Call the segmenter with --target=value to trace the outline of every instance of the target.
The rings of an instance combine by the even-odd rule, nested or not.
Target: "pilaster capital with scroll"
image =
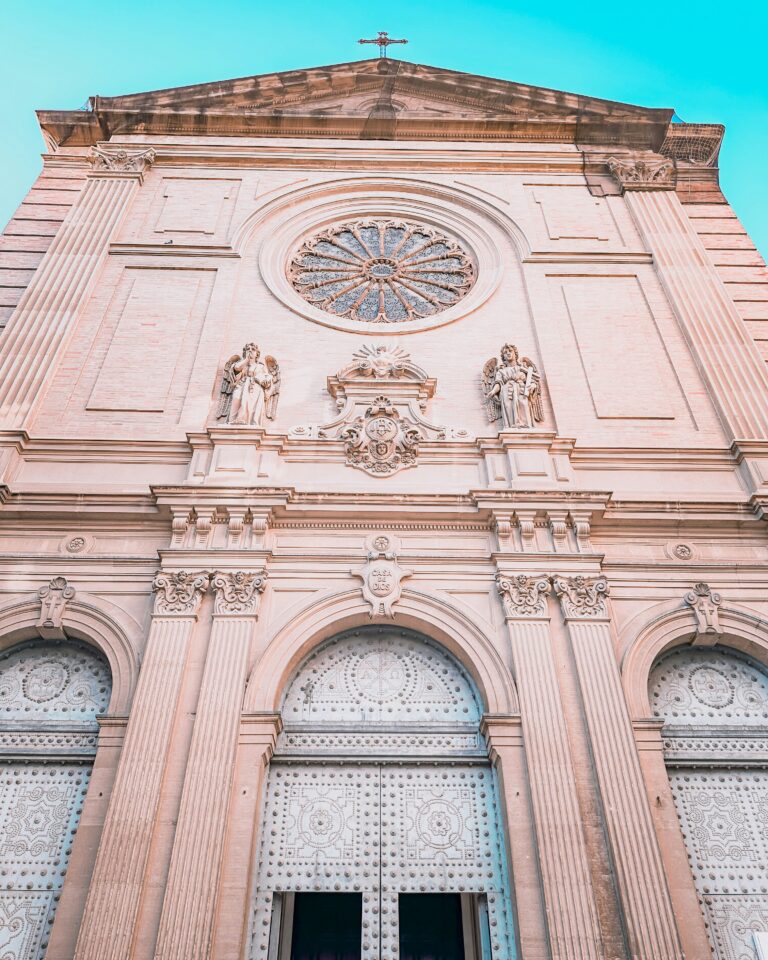
[[[581,575],[574,576],[554,576],[552,581],[556,595],[560,599],[564,615],[568,619],[589,619],[608,618],[607,598],[610,592],[607,580],[603,575],[592,577]]]
[[[64,639],[63,618],[67,604],[75,595],[75,590],[62,575],[53,578],[38,590],[37,595],[41,603],[40,615],[35,627],[44,639]]]
[[[622,192],[658,190],[673,190],[676,186],[677,173],[674,161],[660,156],[650,158],[629,156],[622,158],[610,157],[607,162],[608,167],[621,188]]]
[[[260,604],[261,596],[266,586],[268,572],[262,571],[250,573],[245,571],[225,572],[218,572],[213,575],[211,582],[214,593],[214,614],[221,616],[257,616]]]
[[[550,581],[546,576],[510,575],[499,573],[496,578],[497,588],[503,603],[506,620],[539,617],[545,617],[547,613],[547,598],[551,591]]]
[[[152,587],[155,597],[154,615],[160,615],[195,616],[199,607],[203,595],[208,588],[210,581],[208,573],[203,571],[190,573],[185,571],[172,572],[160,571],[156,576],[153,582]]]
[[[102,148],[94,146],[86,157],[91,166],[92,173],[102,175],[131,175],[142,180],[144,172],[152,165],[156,158],[156,152],[153,148],[135,151],[112,147]]]

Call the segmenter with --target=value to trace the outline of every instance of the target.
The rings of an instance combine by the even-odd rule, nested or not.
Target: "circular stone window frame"
[[[502,275],[499,245],[478,221],[482,210],[475,209],[475,220],[458,207],[463,197],[446,191],[439,191],[439,202],[432,196],[419,196],[410,183],[374,184],[369,181],[345,185],[347,195],[337,196],[317,203],[316,190],[299,197],[292,193],[291,207],[305,201],[308,206],[287,219],[271,234],[262,239],[258,256],[259,269],[268,288],[292,312],[323,326],[360,335],[399,336],[437,328],[467,317],[479,309],[497,289]],[[459,302],[438,313],[419,319],[395,322],[370,322],[335,316],[309,303],[295,290],[288,276],[289,266],[302,246],[322,231],[358,219],[399,219],[434,229],[461,246],[473,263],[476,279],[471,289]],[[514,246],[514,240],[504,231],[507,241]],[[261,225],[262,230],[268,225],[269,217]],[[357,195],[363,190],[367,191],[365,198]]]

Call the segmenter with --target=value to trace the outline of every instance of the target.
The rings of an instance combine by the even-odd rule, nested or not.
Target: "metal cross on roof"
[[[357,43],[364,44],[375,44],[379,46],[379,57],[387,57],[387,47],[391,44],[408,44],[408,39],[391,39],[386,31],[379,31],[376,39],[360,39]]]

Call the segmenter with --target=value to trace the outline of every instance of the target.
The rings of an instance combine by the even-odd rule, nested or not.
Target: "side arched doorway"
[[[764,667],[745,655],[724,647],[688,647],[674,649],[660,658],[649,675],[649,694],[654,715],[664,720],[663,735],[665,762],[696,888],[716,960],[754,960],[763,956],[759,949],[768,948],[768,674]]]
[[[372,960],[513,960],[515,953],[509,881],[495,778],[480,731],[481,701],[467,673],[446,650],[419,634],[385,626],[347,631],[323,644],[304,661],[287,689],[282,706],[283,729],[269,770],[256,875],[251,957],[266,960]]]
[[[97,714],[107,711],[112,689],[111,674],[105,658],[95,650],[76,641],[49,641],[40,639],[13,647],[0,654],[0,861],[3,865],[0,886],[0,957],[18,960],[40,960],[45,954],[87,788],[98,741]]]

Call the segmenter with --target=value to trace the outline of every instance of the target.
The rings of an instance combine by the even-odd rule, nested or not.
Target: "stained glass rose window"
[[[289,267],[289,277],[294,287],[306,301],[331,314],[363,322],[386,323],[405,322],[434,315],[458,303],[472,287],[475,277],[474,265],[466,252],[456,243],[433,228],[411,222],[377,218],[344,223],[333,226],[304,243],[295,255]]]

